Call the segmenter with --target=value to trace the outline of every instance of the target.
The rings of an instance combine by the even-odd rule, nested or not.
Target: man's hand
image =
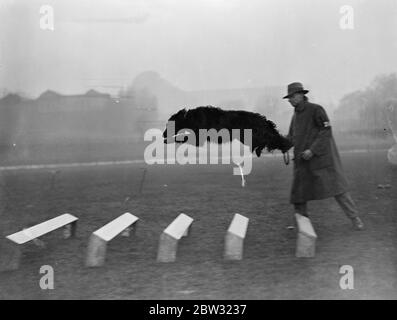
[[[313,154],[311,150],[309,149],[306,150],[301,154],[303,159],[306,160],[310,160],[313,156]]]

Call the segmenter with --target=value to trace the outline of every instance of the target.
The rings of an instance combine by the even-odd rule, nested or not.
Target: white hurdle
[[[224,259],[229,260],[241,260],[243,256],[243,252],[244,240],[246,235],[249,219],[246,217],[239,214],[235,214],[231,223],[227,231],[225,238]]]
[[[296,249],[296,257],[315,257],[315,244],[317,237],[309,218],[306,217],[299,214],[295,214],[296,219],[298,228],[297,240]]]
[[[85,263],[87,267],[96,267],[103,266],[105,262],[106,256],[107,247],[107,243],[124,231],[128,231],[127,233],[129,234],[129,229],[133,224],[136,231],[136,224],[139,218],[127,212],[92,233],[89,240],[87,251],[86,261]]]
[[[21,246],[44,235],[61,228],[65,228],[64,238],[74,237],[76,232],[78,218],[68,213],[66,213],[41,223],[12,234],[5,237],[12,242],[4,244],[7,246],[6,251],[8,251],[8,257],[3,257],[3,253],[0,254],[0,270],[13,270],[18,269],[21,252]]]
[[[190,227],[194,219],[182,213],[163,231],[160,237],[157,259],[158,262],[175,262],[176,258],[177,249],[179,240],[184,236],[188,236]]]

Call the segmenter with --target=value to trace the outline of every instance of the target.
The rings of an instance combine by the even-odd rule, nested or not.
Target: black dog
[[[175,134],[184,129],[189,129],[193,131],[198,138],[199,136],[199,129],[203,129],[207,130],[214,129],[218,131],[222,129],[228,129],[230,137],[232,134],[232,129],[240,129],[240,135],[239,140],[244,144],[244,129],[252,129],[252,141],[251,152],[255,152],[259,158],[264,148],[271,152],[276,149],[278,149],[285,153],[292,147],[292,143],[286,138],[281,135],[276,128],[276,125],[271,121],[266,119],[266,117],[256,113],[245,111],[223,110],[219,108],[211,106],[202,106],[189,110],[183,109],[171,116],[168,122],[173,121],[175,125]],[[163,133],[164,143],[168,143],[177,142],[182,143],[188,140],[186,136],[182,141],[176,141],[175,137],[167,137],[167,133],[168,123],[167,128]],[[223,141],[219,136],[217,143],[224,143],[229,141]],[[199,139],[196,139],[196,146],[200,145]],[[207,138],[208,142],[211,139]]]

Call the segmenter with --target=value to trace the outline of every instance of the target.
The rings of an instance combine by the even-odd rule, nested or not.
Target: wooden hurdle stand
[[[190,227],[194,219],[182,213],[163,231],[160,237],[157,259],[158,262],[175,262],[176,258],[177,249],[179,240],[184,236],[188,236]]]
[[[229,260],[241,260],[243,256],[243,247],[249,220],[248,218],[239,214],[235,214],[231,223],[227,231],[225,238],[224,259]]]
[[[18,270],[21,253],[21,246],[46,234],[63,227],[65,229],[64,234],[64,238],[74,237],[76,233],[77,223],[78,218],[70,214],[66,213],[59,216],[18,232],[5,237],[12,242],[6,241],[5,246],[6,255],[0,252],[0,270],[4,271],[7,270]]]
[[[107,243],[121,233],[126,232],[128,236],[130,229],[133,224],[133,230],[136,231],[136,227],[138,219],[139,218],[127,212],[102,227],[91,234],[88,245],[85,265],[88,267],[99,267],[104,265],[106,257]]]
[[[296,249],[296,257],[315,257],[315,244],[317,236],[311,223],[309,218],[306,217],[299,214],[295,214],[296,219],[298,228],[297,240]]]

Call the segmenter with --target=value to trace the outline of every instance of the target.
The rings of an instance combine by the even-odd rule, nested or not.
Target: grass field
[[[113,161],[136,160],[142,160],[145,149],[152,141],[144,141],[142,136],[138,141],[136,136],[134,139],[104,140],[84,140],[76,142],[59,141],[51,143],[33,144],[20,144],[7,147],[0,145],[0,166],[65,163],[78,162]],[[361,135],[339,132],[335,132],[335,139],[340,150],[363,149],[370,151],[388,148],[395,143],[391,133],[382,137],[376,137],[368,135]]]
[[[79,217],[77,239],[63,240],[61,230],[44,237],[46,249],[31,245],[25,246],[19,270],[0,273],[0,299],[291,299],[397,299],[397,169],[387,163],[385,150],[360,153],[343,153],[342,158],[353,196],[357,203],[367,229],[361,232],[353,231],[349,221],[333,199],[311,202],[309,206],[313,225],[318,235],[316,258],[300,259],[294,257],[296,231],[285,228],[294,223],[292,209],[289,203],[289,191],[292,175],[292,166],[286,167],[279,156],[254,160],[253,172],[247,177],[247,187],[241,188],[240,176],[232,176],[232,165],[203,165],[199,166],[159,165],[149,166],[141,195],[139,185],[145,165],[135,165],[61,169],[51,187],[51,173],[47,170],[0,171],[0,234],[4,242],[4,236],[62,213],[69,212]],[[136,235],[129,238],[119,237],[109,244],[106,265],[95,270],[83,267],[89,235],[96,229],[126,211],[133,213],[141,219]],[[190,236],[181,240],[176,263],[162,264],[155,262],[159,237],[163,229],[182,211],[195,219]],[[237,212],[250,218],[243,260],[236,262],[224,261],[222,257],[225,232],[233,216]],[[55,290],[41,290],[39,269],[42,265],[52,265],[55,273]],[[341,265],[351,265],[354,269],[354,290],[342,290],[339,285]],[[392,184],[391,189],[378,189],[377,184]]]

